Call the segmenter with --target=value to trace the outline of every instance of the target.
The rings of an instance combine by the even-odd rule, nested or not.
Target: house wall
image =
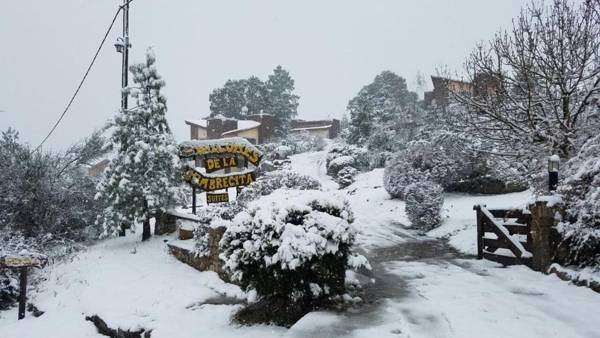
[[[241,131],[237,133],[227,136],[236,136],[245,138],[256,144],[259,140],[259,128],[253,128],[253,129]]]
[[[326,126],[330,125],[330,128],[326,129],[319,130],[318,134],[320,135],[323,133],[325,133],[323,137],[332,139],[338,136],[340,129],[340,121],[336,119],[330,120],[316,120],[312,121],[298,120],[293,120],[291,124],[291,129],[298,128],[310,128],[315,127]],[[314,130],[309,130],[310,133]]]
[[[237,120],[229,119],[221,119],[215,118],[207,120],[207,139],[216,139],[221,138],[223,133],[227,131],[234,130],[238,128]]]
[[[320,137],[325,138],[329,138],[330,132],[330,128],[325,128],[327,129],[318,129],[308,130],[309,134],[311,135]]]
[[[199,128],[198,126],[197,131],[197,139],[207,139],[207,130],[204,128]]]

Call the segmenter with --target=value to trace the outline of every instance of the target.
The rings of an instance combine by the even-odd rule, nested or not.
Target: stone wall
[[[162,235],[172,233],[176,231],[177,229],[176,225],[177,219],[176,217],[170,214],[166,213],[159,213],[155,219],[156,223],[155,224],[155,232],[154,230],[155,235]]]
[[[173,244],[168,245],[170,253],[176,258],[186,264],[200,271],[213,271],[217,273],[221,279],[228,282],[230,281],[229,276],[223,269],[223,263],[219,257],[220,252],[219,247],[219,243],[226,229],[225,227],[209,228],[209,252],[208,256],[197,256],[192,250]]]

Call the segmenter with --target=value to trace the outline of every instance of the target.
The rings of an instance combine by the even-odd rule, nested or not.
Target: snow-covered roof
[[[251,120],[238,120],[238,128],[236,129],[224,132],[222,135],[227,135],[256,128],[260,126],[261,124],[262,123],[258,122]]]
[[[214,139],[198,140],[187,140],[180,143],[180,147],[192,147],[192,148],[204,146],[217,146],[236,145],[238,144],[253,148],[257,148],[248,141],[248,140],[242,137],[231,137],[229,138]]]
[[[207,120],[203,119],[199,119],[201,120],[185,120],[185,123],[189,125],[193,125],[196,126],[203,128],[207,128]]]
[[[227,131],[222,134],[226,135],[233,134],[239,132],[256,128],[262,124],[256,121],[250,120],[237,120],[238,129],[236,129]],[[185,120],[185,124],[192,125],[206,129],[208,125],[208,119],[199,119],[197,120],[189,119]]]
[[[291,129],[291,131],[299,131],[312,130],[316,130],[327,129],[331,128],[332,125],[324,125],[322,126],[309,127],[295,128]]]

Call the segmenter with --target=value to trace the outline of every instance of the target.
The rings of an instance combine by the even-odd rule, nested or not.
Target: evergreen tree
[[[165,115],[167,110],[166,99],[160,92],[165,83],[158,74],[154,65],[156,59],[150,50],[146,57],[146,62],[130,66],[134,85],[126,90],[136,101],[136,109],[121,111],[115,119],[115,130],[112,136],[112,142],[117,155],[105,172],[104,176],[98,187],[97,197],[108,205],[99,220],[104,226],[104,235],[116,234],[121,226],[143,221],[142,241],[150,237],[150,218],[173,203],[175,190],[179,179],[179,162],[176,145],[170,131]]]
[[[278,117],[280,119],[282,128],[277,132],[281,135],[287,133],[291,120],[297,116],[297,111],[299,96],[294,94],[294,81],[288,72],[280,66],[277,66],[269,77],[266,84],[269,93],[270,103],[268,113]]]
[[[292,119],[297,116],[297,111],[299,96],[294,94],[294,81],[288,72],[280,66],[277,66],[266,82],[264,82],[255,76],[240,80],[228,80],[222,88],[215,89],[209,96],[211,115],[212,117],[221,116],[232,118],[241,119],[248,115],[252,115],[264,113],[270,114],[278,118],[281,122],[282,128],[276,132],[281,136],[286,132]]]
[[[241,118],[243,108],[246,106],[245,90],[246,86],[246,80],[228,80],[222,88],[215,89],[209,96],[211,115],[212,117],[217,116],[222,116],[239,119]]]
[[[412,123],[415,119],[415,115],[419,112],[416,105],[418,98],[417,94],[408,90],[405,79],[390,71],[385,71],[377,75],[372,83],[362,88],[357,95],[348,104],[347,110],[350,112],[350,128],[348,136],[348,141],[352,143],[362,143],[367,140],[375,126],[382,125],[392,122],[399,126],[399,122],[406,123]]]
[[[242,80],[244,84],[244,104],[245,110],[247,115],[254,115],[264,113],[268,111],[270,106],[271,106],[271,102],[268,90],[266,84],[257,77],[256,76],[252,76],[246,80]]]

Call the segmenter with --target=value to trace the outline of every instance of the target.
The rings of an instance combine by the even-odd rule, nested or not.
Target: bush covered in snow
[[[103,206],[94,200],[96,181],[87,174],[86,164],[103,155],[105,140],[98,131],[87,139],[69,148],[64,153],[54,153],[41,151],[34,151],[26,144],[20,143],[17,132],[11,129],[0,134],[0,232],[17,231],[28,237],[44,236],[49,233],[56,237],[80,240],[88,238],[90,227]]]
[[[50,233],[38,237],[24,236],[20,231],[8,231],[5,229],[0,235],[0,257],[7,255],[17,255],[25,253],[29,255],[42,254],[48,257],[50,262],[62,261],[72,256],[72,254],[84,249],[84,245],[74,240],[58,235],[55,236]],[[19,285],[19,271],[14,269],[0,269],[0,310],[5,310],[11,307],[18,301]],[[41,281],[40,276],[34,271],[29,282],[29,287],[35,285]]]
[[[299,133],[289,133],[286,137],[270,143],[262,144],[259,147],[264,154],[264,158],[267,160],[283,159],[295,154],[314,151],[320,151],[324,149],[326,142],[322,137],[312,135],[306,132]]]
[[[340,189],[342,189],[352,184],[355,180],[355,176],[357,175],[358,171],[354,168],[350,166],[346,167],[345,167],[338,172],[336,177],[335,180],[338,184]]]
[[[564,262],[559,263],[577,265],[581,267],[588,266],[600,268],[600,136],[596,136],[588,141],[576,156],[566,163],[564,171],[565,177],[558,191],[564,195],[564,201],[566,205],[566,216],[559,228],[563,239],[562,245],[568,248],[569,253]]]
[[[237,196],[237,202],[241,205],[245,205],[249,202],[271,193],[279,188],[302,190],[318,190],[321,188],[321,184],[315,179],[290,170],[276,170],[274,171],[265,173],[254,182],[248,186],[243,188],[242,192]]]
[[[263,197],[249,206],[248,210],[241,212],[231,221],[221,241],[222,258],[225,262],[224,268],[230,272],[233,280],[239,282],[241,286],[247,290],[255,290],[262,301],[272,305],[266,307],[265,311],[272,311],[270,316],[260,319],[283,325],[290,325],[306,313],[317,307],[326,306],[345,293],[345,273],[348,268],[355,269],[364,266],[368,267],[368,263],[364,257],[352,253],[351,248],[354,241],[354,231],[350,224],[353,219],[349,204],[320,191],[278,190],[267,196]],[[286,304],[280,309],[276,304]]]
[[[431,181],[421,181],[409,185],[406,189],[406,198],[405,211],[413,227],[423,231],[428,231],[440,225],[441,223],[441,212],[444,200],[443,192],[443,188],[439,185]]]
[[[430,180],[440,185],[445,188],[450,186],[464,176],[467,170],[465,162],[461,161],[461,158],[453,157],[442,147],[437,146],[433,143],[428,141],[420,140],[409,143],[405,150],[398,153],[392,160],[388,161],[384,173],[384,186],[387,192],[393,197],[402,199],[405,197],[406,189],[410,184],[426,180]]]
[[[329,149],[326,159],[326,166],[328,175],[335,177],[339,171],[345,167],[351,166],[358,170],[365,170],[369,168],[369,163],[366,149],[344,143],[334,143]]]

